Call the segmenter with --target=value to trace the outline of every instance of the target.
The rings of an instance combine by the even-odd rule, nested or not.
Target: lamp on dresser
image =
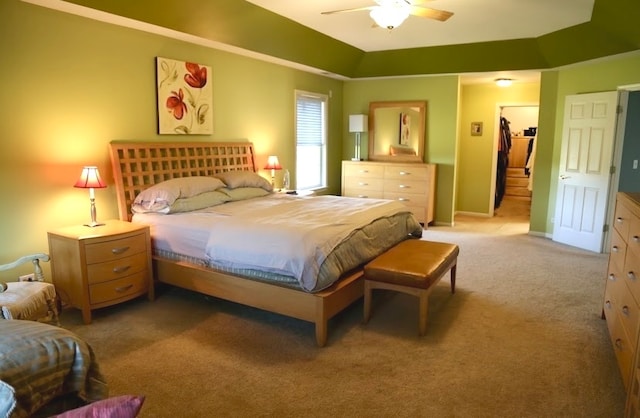
[[[280,170],[283,168],[280,164],[277,156],[272,155],[268,157],[267,165],[263,168],[271,170],[271,182],[273,187],[275,187],[275,170]]]
[[[349,115],[349,133],[355,133],[355,147],[353,161],[361,161],[361,141],[360,134],[368,131],[368,115],[359,114],[355,115]]]
[[[95,193],[94,188],[106,188],[106,183],[101,178],[97,166],[85,166],[83,169],[80,177],[74,185],[77,188],[89,188],[90,202],[91,222],[83,225],[90,227],[94,227],[104,225],[103,223],[98,223],[96,220]]]

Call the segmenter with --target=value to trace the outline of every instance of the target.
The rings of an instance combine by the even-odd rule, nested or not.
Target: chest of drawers
[[[426,225],[434,221],[435,180],[436,165],[432,164],[375,162],[365,161],[342,161],[342,195],[350,197],[377,198],[396,200],[403,202],[411,211],[419,222]]]
[[[603,311],[624,385],[627,392],[627,401],[626,416],[640,416],[639,402],[640,388],[640,369],[638,343],[640,324],[640,194],[618,193],[612,230]]]
[[[82,310],[83,321],[88,325],[91,321],[91,310],[112,305],[146,294],[153,300],[150,235],[149,226],[114,220],[106,222],[104,226],[89,228],[85,226],[75,226],[56,230],[48,233],[49,248],[51,260],[52,280],[61,299],[65,304]]]

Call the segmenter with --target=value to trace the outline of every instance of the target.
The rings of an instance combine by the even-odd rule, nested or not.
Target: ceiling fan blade
[[[364,7],[354,8],[349,9],[345,9],[329,11],[321,12],[321,14],[326,15],[338,13],[350,12],[357,11],[367,10],[371,10],[378,6],[368,6]]]
[[[445,21],[450,18],[453,14],[452,12],[416,6],[411,6],[410,14],[416,16],[422,17],[429,18],[440,21]]]

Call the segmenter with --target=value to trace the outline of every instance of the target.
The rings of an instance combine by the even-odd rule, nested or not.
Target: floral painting
[[[157,57],[157,88],[158,110],[159,134],[213,134],[212,100],[211,67],[189,62],[179,61],[165,58]]]

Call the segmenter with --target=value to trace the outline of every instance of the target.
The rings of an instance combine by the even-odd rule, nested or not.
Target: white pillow
[[[132,212],[137,213],[153,212],[162,213],[168,213],[172,204],[179,198],[186,198],[201,194],[205,192],[214,191],[225,186],[222,180],[214,177],[198,176],[186,177],[172,179],[158,183],[148,188],[137,195],[132,205]]]

